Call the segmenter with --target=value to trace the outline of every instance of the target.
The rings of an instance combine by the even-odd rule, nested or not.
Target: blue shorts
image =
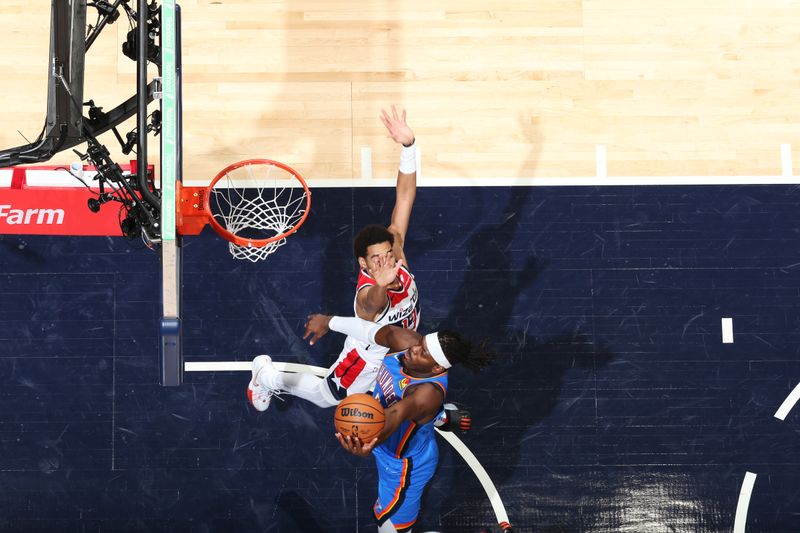
[[[378,524],[382,524],[389,519],[399,533],[412,527],[417,520],[423,491],[435,472],[438,461],[438,448],[435,440],[431,440],[422,450],[401,459],[378,446],[373,452],[378,470],[378,498],[373,509]]]

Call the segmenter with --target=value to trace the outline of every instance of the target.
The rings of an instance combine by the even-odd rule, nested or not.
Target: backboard
[[[176,183],[182,180],[181,60],[180,17],[180,7],[176,5],[175,0],[164,0],[161,5],[162,119],[161,144],[161,209],[162,239],[161,243],[162,275],[161,364],[161,385],[166,386],[179,386],[183,379],[183,366],[181,312],[181,287],[182,257],[181,238],[176,231]]]

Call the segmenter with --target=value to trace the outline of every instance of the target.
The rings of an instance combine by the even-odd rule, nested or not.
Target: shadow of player
[[[592,338],[590,321],[591,281],[589,270],[569,272],[577,284],[584,287],[583,309],[571,309],[568,301],[543,297],[545,291],[558,291],[555,280],[564,273],[552,272],[547,263],[528,251],[534,246],[528,233],[514,241],[521,223],[531,223],[531,187],[511,188],[498,224],[481,226],[470,236],[466,246],[466,267],[463,280],[450,306],[448,315],[438,323],[425,325],[425,331],[447,326],[472,339],[487,338],[498,355],[496,362],[476,375],[457,367],[450,370],[449,399],[462,402],[472,415],[475,427],[463,440],[483,463],[497,487],[505,485],[520,468],[523,445],[543,446],[545,453],[538,457],[524,457],[531,464],[560,463],[558,441],[547,428],[580,425],[592,433],[595,422],[593,372],[610,361],[614,355]],[[455,473],[438,472],[429,493],[443,493],[444,500],[426,502],[425,524],[437,523],[446,531],[462,529],[467,515],[472,515],[475,524],[485,520],[486,497],[476,483],[453,479],[465,475],[463,460],[454,459]],[[442,459],[454,452],[442,446]],[[543,444],[526,442],[541,435]],[[569,387],[569,398],[562,400],[562,390]],[[533,434],[530,429],[541,425],[546,426]],[[520,254],[529,254],[520,262]],[[536,502],[519,502],[531,506]]]

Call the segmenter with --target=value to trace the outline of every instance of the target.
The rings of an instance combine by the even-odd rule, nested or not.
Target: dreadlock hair
[[[492,363],[496,359],[496,354],[490,350],[485,340],[479,342],[475,344],[461,339],[459,335],[453,331],[440,329],[438,332],[438,337],[442,350],[449,361],[454,364],[459,364],[476,373],[481,369]]]
[[[394,234],[389,231],[386,227],[379,225],[368,225],[359,231],[354,240],[354,253],[356,258],[366,258],[367,252],[367,248],[372,245],[388,241],[393,247],[394,243]]]

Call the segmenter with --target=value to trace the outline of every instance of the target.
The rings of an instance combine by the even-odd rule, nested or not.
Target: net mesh
[[[234,258],[256,262],[264,259],[286,243],[286,238],[280,238],[266,244],[258,242],[285,234],[302,221],[307,203],[307,192],[298,179],[291,173],[277,166],[263,162],[253,162],[227,172],[212,188],[209,204],[214,219],[229,232],[248,241],[244,246],[229,241],[229,250]]]

